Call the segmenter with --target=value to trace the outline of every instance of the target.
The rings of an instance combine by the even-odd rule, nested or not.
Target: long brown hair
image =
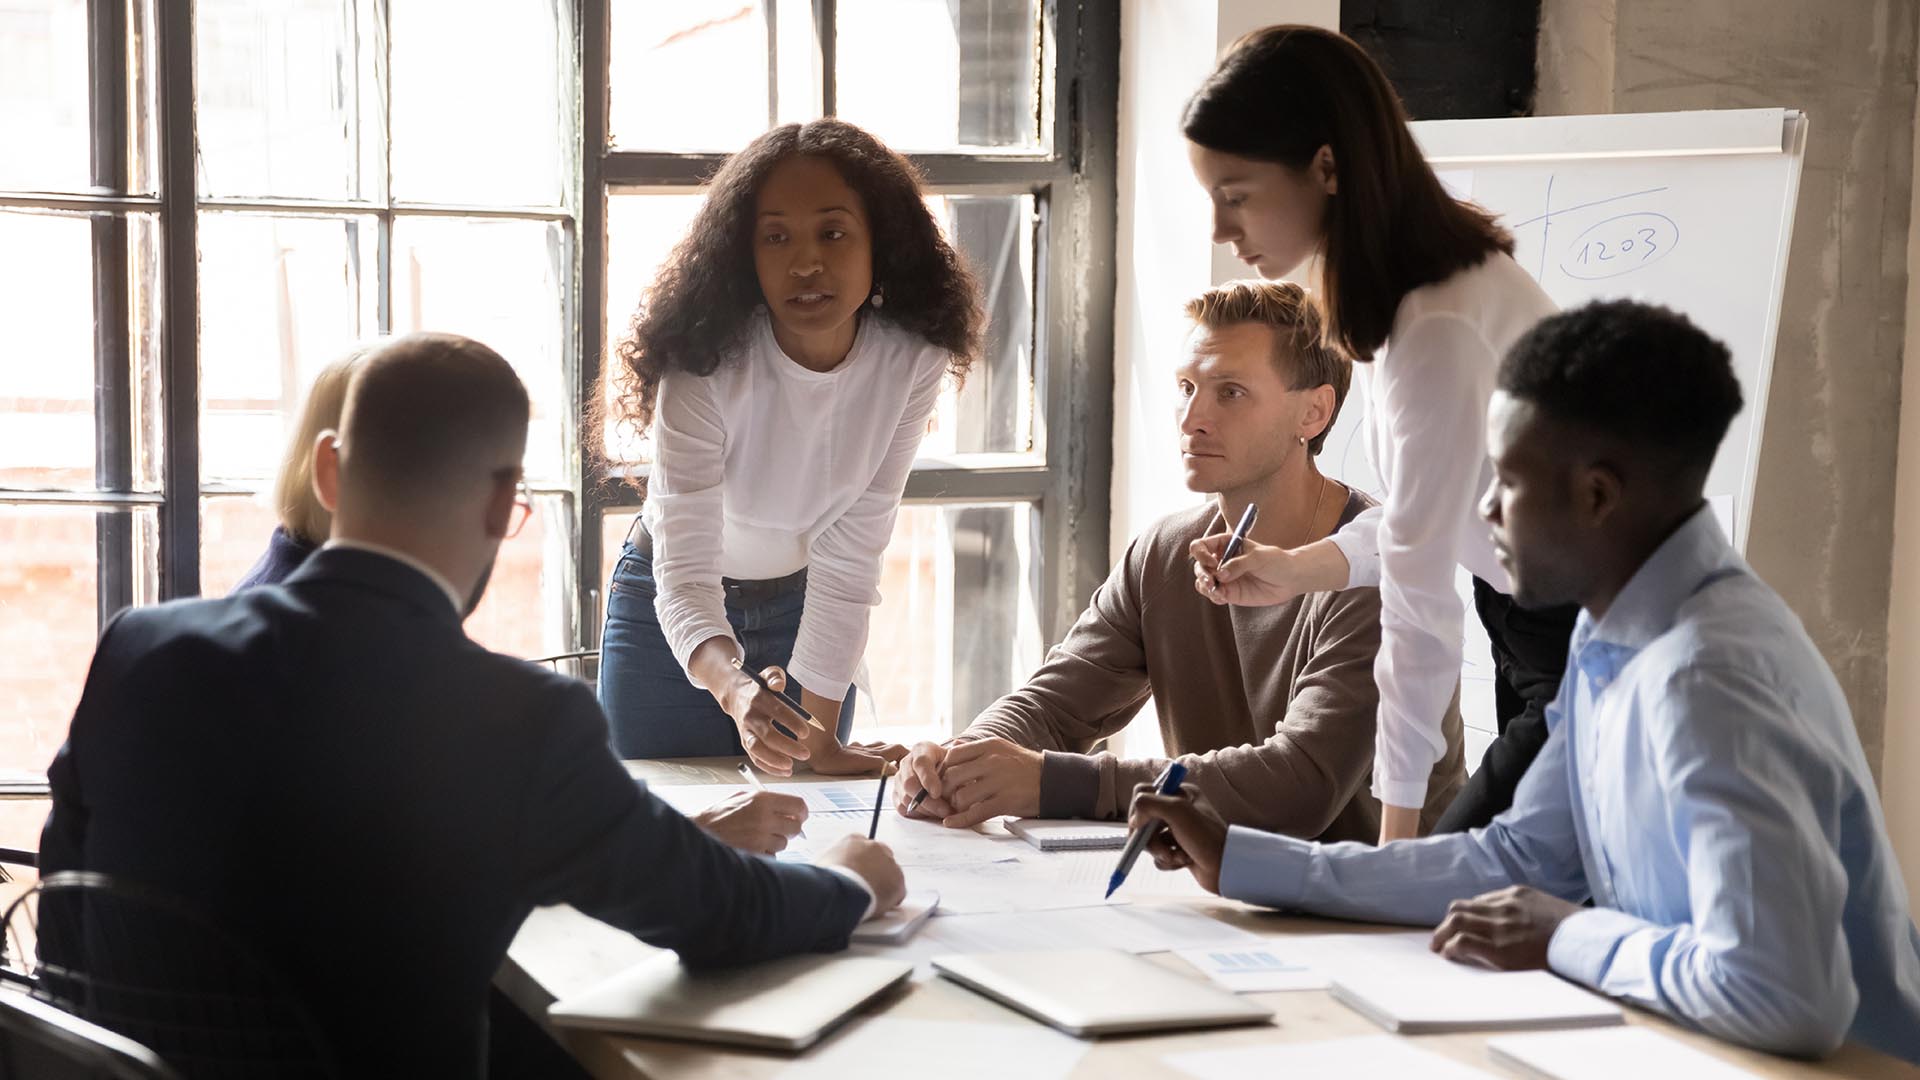
[[[1188,102],[1181,123],[1185,137],[1213,151],[1305,170],[1323,145],[1332,149],[1338,193],[1327,201],[1320,295],[1329,339],[1357,360],[1368,361],[1387,340],[1398,305],[1407,293],[1482,262],[1491,252],[1513,253],[1513,237],[1486,211],[1453,198],[1442,186],[1413,140],[1403,106],[1381,69],[1355,42],[1340,34],[1309,26],[1279,25],[1252,32],[1236,42]]]

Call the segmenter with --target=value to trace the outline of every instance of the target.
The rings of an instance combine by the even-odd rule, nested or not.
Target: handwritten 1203
[[[1651,212],[1637,212],[1608,218],[1586,229],[1569,245],[1560,263],[1560,269],[1569,277],[1586,280],[1604,279],[1633,272],[1663,259],[1678,246],[1680,236],[1678,226],[1667,215]]]

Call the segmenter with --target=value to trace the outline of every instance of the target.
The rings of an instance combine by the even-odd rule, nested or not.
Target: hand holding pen
[[[737,684],[737,689],[720,696],[722,706],[734,720],[744,750],[756,767],[775,776],[792,775],[793,762],[807,760],[812,754],[800,737],[809,727],[822,732],[826,730],[805,708],[781,692],[786,682],[785,673],[776,667],[760,673],[743,665],[737,656],[728,660],[729,667],[750,681]]]
[[[1189,869],[1201,886],[1217,895],[1220,887],[1220,875],[1229,826],[1194,798],[1194,788],[1186,787],[1164,792],[1156,785],[1142,784],[1136,787],[1128,822],[1136,837],[1148,835],[1145,846],[1160,870]]]
[[[1189,552],[1193,561],[1195,590],[1217,605],[1263,606],[1284,603],[1307,591],[1344,588],[1347,571],[1343,556],[1333,544],[1311,545],[1295,550],[1261,544],[1247,537],[1257,516],[1256,508],[1249,505],[1232,534],[1216,533],[1191,542]],[[1328,561],[1338,563],[1338,583],[1332,583]],[[1332,556],[1317,550],[1322,547],[1333,548]]]

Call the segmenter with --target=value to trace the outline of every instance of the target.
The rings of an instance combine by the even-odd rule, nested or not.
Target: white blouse
[[[1475,266],[1408,293],[1398,307],[1387,345],[1372,363],[1355,365],[1369,404],[1364,426],[1367,451],[1384,488],[1384,503],[1359,515],[1331,538],[1350,562],[1349,587],[1377,585],[1382,593],[1382,645],[1374,666],[1380,696],[1373,792],[1384,804],[1401,807],[1421,807],[1430,770],[1446,749],[1441,723],[1461,674],[1464,606],[1454,585],[1457,564],[1505,593],[1512,588],[1477,506],[1493,475],[1485,447],[1487,413],[1500,363],[1511,344],[1556,309],[1552,300],[1512,258],[1498,252]]]
[[[774,339],[769,315],[761,311],[740,347],[708,377],[670,371],[659,384],[653,431],[655,449],[644,516],[652,537],[657,612],[665,637],[684,669],[697,645],[714,636],[734,636],[725,614],[721,579],[765,580],[808,569],[804,609],[789,671],[804,687],[829,699],[842,697],[863,657],[871,608],[878,603],[881,562],[913,459],[937,400],[950,354],[874,313],[865,314],[847,357],[830,372],[813,372],[786,356]]]

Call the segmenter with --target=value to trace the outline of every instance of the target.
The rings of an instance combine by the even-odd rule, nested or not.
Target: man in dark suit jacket
[[[484,345],[445,335],[413,335],[383,347],[354,378],[340,432],[320,437],[315,487],[335,515],[333,540],[284,583],[222,598],[126,611],[104,631],[68,740],[50,769],[54,806],[42,840],[43,870],[87,869],[145,883],[187,899],[254,946],[313,1008],[347,1075],[474,1075],[482,1071],[488,985],[514,933],[534,905],[565,902],[679,954],[687,964],[726,964],[843,947],[861,918],[897,903],[905,886],[884,845],[845,840],[812,866],[780,864],[720,844],[633,781],[610,751],[605,721],[589,686],[487,651],[464,636],[461,621],[482,592],[500,541],[514,530],[529,400],[507,363]]]

